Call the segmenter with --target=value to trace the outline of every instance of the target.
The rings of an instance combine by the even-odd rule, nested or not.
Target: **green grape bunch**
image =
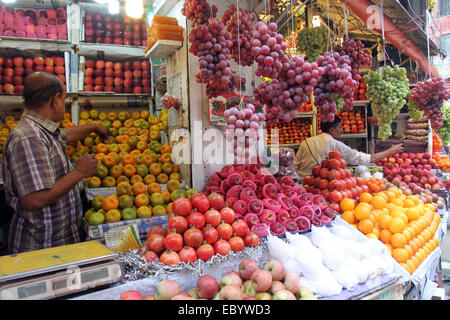
[[[369,74],[364,76],[365,82],[367,86],[366,96],[373,101],[371,104],[374,115],[377,119],[380,127],[379,136],[384,142],[391,134],[392,136],[391,123],[399,113],[401,109],[406,103],[406,99],[410,93],[409,88],[409,82],[406,73],[406,69],[396,65],[393,67],[387,66],[379,68],[375,71],[370,72]]]
[[[448,144],[450,141],[450,103],[445,103],[442,108],[443,116],[443,125],[439,130],[439,134],[444,144]]]
[[[297,39],[297,48],[300,52],[305,53],[305,58],[310,62],[316,61],[317,57],[325,51],[328,37],[327,29],[322,26],[318,27],[310,28],[305,28],[301,30],[298,34]]]
[[[408,99],[408,104],[407,104],[409,112],[410,117],[418,121],[422,119],[423,115],[423,111],[418,110],[418,106],[412,99]]]

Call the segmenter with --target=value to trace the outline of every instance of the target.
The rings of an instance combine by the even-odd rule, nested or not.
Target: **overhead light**
[[[144,12],[144,5],[143,0],[126,0],[125,7],[126,5],[125,11],[126,9],[126,14],[132,18],[139,19],[137,18],[141,18]]]
[[[113,15],[116,14],[118,14],[120,10],[120,5],[118,0],[110,0],[109,3],[109,13]]]
[[[313,27],[320,27],[321,23],[320,18],[319,16],[313,16],[312,23]]]

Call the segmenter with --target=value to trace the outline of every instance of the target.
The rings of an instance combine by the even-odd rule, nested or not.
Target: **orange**
[[[354,224],[356,220],[355,219],[354,212],[352,211],[344,211],[341,216],[341,218],[350,224]]]
[[[406,240],[403,234],[401,233],[394,233],[391,237],[391,243],[394,248],[403,248],[406,244]]]
[[[406,264],[408,267],[409,272],[410,274],[414,273],[414,272],[416,268],[414,262],[412,262],[409,258],[406,263]]]
[[[124,175],[130,178],[131,177],[136,174],[136,167],[132,164],[127,164],[123,166],[123,171]]]
[[[402,233],[405,237],[406,241],[408,242],[412,239],[412,235],[409,229],[407,228],[405,228]]]
[[[422,248],[418,249],[418,250],[415,255],[416,255],[419,260],[420,261],[422,262],[426,257],[426,253],[424,249]]]
[[[376,217],[372,214],[371,213],[368,219],[375,225],[375,224],[377,221]]]
[[[413,200],[407,198],[407,199],[404,200],[404,204],[403,202],[405,208],[411,208],[415,206],[415,204]]]
[[[119,206],[119,202],[118,198],[113,195],[107,197],[105,197],[102,203],[102,208],[106,211],[108,211],[112,209],[117,209]]]
[[[141,194],[146,192],[146,185],[142,182],[137,182],[132,185],[132,190],[134,195],[136,195]]]
[[[404,205],[402,200],[398,198],[394,199],[391,201],[391,203],[400,207],[404,207],[402,206]]]
[[[134,201],[136,206],[139,207],[144,206],[148,206],[150,202],[150,201],[149,197],[145,194],[139,194],[135,197]]]
[[[134,156],[130,154],[127,154],[122,157],[122,161],[123,165],[132,164],[134,164],[135,161],[135,157]]]
[[[402,248],[396,248],[392,251],[392,255],[395,260],[400,263],[405,263],[408,259],[408,254],[406,250]]]
[[[150,183],[147,188],[148,193],[151,195],[154,193],[161,193],[161,187],[159,183],[153,182],[154,183]]]
[[[389,230],[393,233],[398,233],[402,232],[405,227],[405,223],[402,219],[398,217],[395,217],[391,219],[388,226]]]
[[[353,199],[347,198],[345,198],[341,200],[340,204],[341,210],[346,211],[353,211],[355,208],[355,204]]]
[[[420,264],[420,263],[418,259],[414,254],[409,260],[411,260],[414,264],[416,270],[417,268]]]
[[[370,193],[366,192],[364,192],[359,196],[359,200],[360,202],[369,203],[370,205],[371,201],[372,203],[373,197]]]
[[[384,243],[390,243],[391,241],[392,234],[388,229],[384,229],[380,231],[379,239]]]
[[[395,193],[391,191],[389,191],[389,190],[385,192],[385,194],[387,197],[389,202],[391,202],[394,198],[395,200]]]
[[[404,213],[400,213],[399,218],[400,218],[404,221],[405,225],[408,223],[408,218],[406,214]]]
[[[415,208],[413,207],[409,207],[406,212],[406,214],[408,218],[409,221],[411,221],[419,219],[420,215],[419,211]],[[407,200],[405,201],[409,201],[411,200]]]
[[[356,219],[360,221],[369,218],[371,210],[366,206],[361,203],[357,205],[357,206],[355,209],[355,215]]]
[[[389,224],[392,219],[392,217],[388,214],[381,214],[379,218],[379,224],[381,228],[385,229],[389,227]]]
[[[413,239],[409,241],[408,244],[412,249],[414,253],[420,248],[417,241],[414,239]]]
[[[393,218],[396,217],[400,217],[400,215],[404,212],[399,208],[393,208],[395,209],[391,210],[391,215]]]
[[[374,227],[374,225],[372,221],[368,219],[363,219],[359,222],[358,227],[358,228],[362,233],[366,234],[371,233]]]
[[[426,208],[427,208],[433,212],[435,212],[435,207],[431,204],[428,203],[424,205],[425,207]]]
[[[132,185],[139,182],[143,182],[143,180],[142,176],[136,174],[134,175],[130,178],[130,184],[132,184]]]
[[[374,197],[371,204],[376,209],[383,209],[381,208],[385,207],[386,202],[384,198],[382,196],[378,196],[378,195]]]
[[[412,247],[407,244],[404,246],[404,249],[408,252],[408,256],[411,257],[415,254],[414,253]]]
[[[368,238],[378,240],[378,236],[374,233],[369,233],[365,235],[368,237]]]

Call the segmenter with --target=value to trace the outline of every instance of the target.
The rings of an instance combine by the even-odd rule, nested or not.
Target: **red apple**
[[[210,299],[210,298],[214,297],[219,290],[220,286],[216,279],[210,275],[202,275],[197,281],[196,286],[200,298]]]
[[[96,77],[94,80],[94,84],[100,86],[104,84],[104,78],[102,77]]]
[[[121,300],[143,300],[143,298],[141,293],[135,290],[128,290],[121,294],[120,299]]]
[[[264,270],[268,271],[271,275],[273,281],[281,280],[285,277],[286,273],[286,271],[284,265],[280,261],[272,259],[273,260],[268,261],[264,267]]]
[[[240,263],[239,268],[239,272],[242,278],[247,280],[251,279],[252,274],[257,270],[259,270],[259,267],[256,261],[252,260],[253,259],[246,258]]]
[[[95,69],[94,72],[94,76],[97,77],[104,77],[104,69]]]
[[[127,88],[132,88],[133,83],[131,79],[125,79],[124,82],[124,87]]]
[[[59,66],[59,65],[54,68],[56,74],[63,74],[65,73],[65,69],[64,66]]]
[[[262,270],[257,270],[252,273],[251,279],[253,288],[258,292],[264,292],[270,289],[270,288],[272,284],[272,277],[271,273],[266,270],[260,269]]]
[[[123,64],[123,69],[126,70],[131,70],[132,68],[132,63],[129,61],[125,61]]]
[[[51,57],[46,57],[44,61],[44,64],[47,66],[54,66],[55,64],[55,63],[54,59],[50,58]]]
[[[128,70],[124,72],[124,79],[132,79],[133,77],[133,73],[130,71]]]
[[[14,88],[14,92],[17,93],[23,93],[24,91],[24,86],[22,85],[16,85]]]
[[[53,74],[54,72],[54,67],[52,66],[45,66],[44,70],[49,73]]]
[[[105,67],[105,62],[101,60],[97,60],[99,61],[96,61],[95,65],[97,69],[104,69]]]
[[[24,73],[24,68],[22,67],[15,67],[14,70],[14,75],[18,76],[22,76]]]
[[[114,64],[115,63],[111,61],[107,61],[106,63],[105,61],[105,69],[113,69]]]
[[[6,58],[4,64],[5,67],[10,68],[14,67],[14,64],[13,59],[10,58]]]
[[[21,76],[17,76],[17,75],[13,77],[13,81],[14,85],[22,85],[23,83],[23,77]]]
[[[137,86],[133,88],[133,92],[136,94],[141,94],[143,92],[143,88],[139,86]]]
[[[114,70],[114,77],[118,77],[123,78],[123,71],[119,69],[115,69],[117,70]]]
[[[99,92],[100,92],[104,91],[104,87],[101,85],[97,85],[94,87],[94,91]]]
[[[87,85],[93,85],[94,83],[94,79],[91,77],[85,77],[84,80],[84,84]]]
[[[134,70],[132,73],[133,77],[136,78],[140,79],[142,74],[140,70]]]
[[[112,69],[105,69],[104,74],[105,77],[113,77],[114,75],[114,70]]]
[[[96,66],[96,64],[94,60],[86,60],[85,64],[86,66],[86,68],[90,68],[94,69]]]
[[[5,84],[4,83],[3,90],[4,92],[8,94],[13,94],[15,89],[13,85],[9,83]]]
[[[24,59],[21,57],[15,57],[13,61],[15,67],[22,67],[24,62]]]
[[[85,71],[85,76],[88,77],[92,77],[94,74],[94,69],[92,68],[86,68]]]

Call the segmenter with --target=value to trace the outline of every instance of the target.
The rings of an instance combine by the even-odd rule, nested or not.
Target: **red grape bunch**
[[[352,78],[351,68],[350,64],[351,62],[349,57],[345,55],[341,56],[338,52],[328,52],[316,58],[318,66],[324,69],[324,73],[319,78],[317,85],[314,90],[315,105],[320,108],[322,122],[328,121],[331,122],[335,119],[335,114],[342,109],[345,111],[351,111],[353,108],[353,91],[358,85],[357,81]]]
[[[242,109],[235,107],[226,110],[224,113],[226,119],[225,136],[228,142],[233,141],[232,148],[229,152],[234,152],[234,162],[238,164],[251,163],[249,160],[253,161],[255,159],[250,159],[250,155],[256,156],[256,142],[261,138],[258,134],[258,130],[260,127],[260,122],[265,120],[265,115],[262,113],[255,113],[256,107],[252,104],[247,104]],[[254,152],[249,151],[253,147]]]
[[[253,38],[253,33],[256,29],[254,24],[255,20],[255,16],[248,11],[242,8],[239,8],[239,15],[234,5],[231,5],[228,10],[225,11],[222,17],[222,22],[225,23],[227,31],[231,32],[233,44],[232,50],[232,56],[234,60],[244,66],[251,66],[254,62],[254,58],[251,52],[252,50],[252,45],[251,41]]]
[[[278,78],[283,66],[283,63],[287,63],[290,59],[283,53],[287,49],[287,45],[284,40],[284,36],[276,31],[278,27],[276,23],[273,22],[268,25],[261,21],[258,21],[255,26],[257,28],[253,32],[253,38],[251,42],[252,48],[252,53],[258,65],[255,75],[258,76],[268,77],[274,79]]]
[[[197,82],[206,84],[206,92],[209,99],[218,95],[232,92],[234,85],[230,61],[231,57],[232,37],[230,32],[224,32],[224,24],[216,18],[211,18],[208,24],[199,24],[191,30],[189,36],[190,46],[189,51],[199,58],[199,71],[196,75]]]
[[[219,9],[215,6],[210,7],[206,0],[185,0],[182,10],[182,14],[189,20],[191,20],[193,27],[198,24],[206,24],[210,18],[215,18]]]
[[[360,69],[365,66],[369,66],[372,60],[372,56],[364,49],[364,45],[361,41],[352,39],[348,39],[343,42],[341,46],[336,46],[332,51],[338,52],[341,56],[346,55],[351,59],[350,65],[352,69],[352,78],[357,81],[359,86],[359,83],[362,78],[360,74]]]
[[[417,83],[411,91],[410,99],[411,99],[418,105],[418,109],[424,112],[425,116],[429,117],[432,129],[440,129],[443,125],[443,116],[442,107],[444,102],[450,98],[450,87],[446,85],[445,80],[441,78],[435,78]]]

